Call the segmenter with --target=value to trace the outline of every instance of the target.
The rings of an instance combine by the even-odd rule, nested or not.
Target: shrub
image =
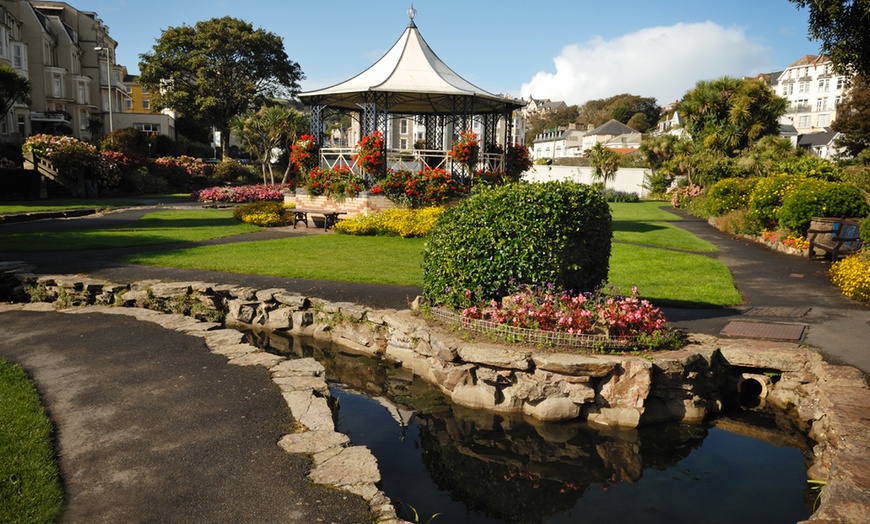
[[[379,213],[358,216],[351,219],[342,220],[336,223],[333,229],[339,233],[354,235],[377,235],[411,237],[423,237],[428,235],[438,218],[444,211],[444,207],[429,207],[418,209],[389,209]]]
[[[816,157],[809,155],[802,155],[779,160],[773,163],[772,170],[773,173],[795,175],[810,178],[814,178],[827,181],[839,181],[843,174],[841,169],[829,160]]]
[[[287,224],[287,210],[281,202],[266,201],[256,202],[240,205],[234,212],[234,216],[237,220],[262,227],[268,227],[281,226]]]
[[[731,178],[726,178],[717,182],[710,187],[707,194],[706,207],[706,211],[709,216],[721,216],[732,211],[749,207],[750,196],[755,185],[758,179]]]
[[[358,195],[363,185],[363,181],[357,176],[347,167],[336,167],[332,169],[323,169],[316,167],[310,171],[306,179],[306,183],[305,187],[310,195],[315,196],[325,195],[330,197],[337,201],[341,201],[348,197],[353,197]]]
[[[799,184],[805,180],[804,176],[783,174],[760,179],[755,185],[751,194],[749,208],[752,216],[766,227],[774,225],[780,208],[784,201]]]
[[[187,156],[180,156],[178,157],[163,157],[155,159],[151,162],[149,169],[154,175],[159,176],[165,179],[171,187],[178,188],[182,188],[189,187],[194,177],[200,177],[204,175],[205,171],[205,165],[201,160]]]
[[[28,137],[22,147],[24,153],[31,152],[36,155],[50,160],[59,173],[66,175],[73,175],[82,174],[91,175],[95,174],[100,160],[100,156],[95,146],[71,137],[40,134]]]
[[[739,235],[759,235],[763,229],[763,226],[759,220],[746,209],[740,209],[727,213],[718,219],[718,227],[723,231],[730,234]]]
[[[234,159],[224,159],[215,166],[212,176],[216,181],[227,183],[244,185],[249,184],[255,179],[256,173],[252,167],[243,165]]]
[[[507,147],[505,151],[505,172],[506,176],[509,180],[514,182],[519,181],[523,173],[527,171],[532,167],[532,163],[528,147],[524,145],[512,144]]]
[[[630,203],[639,202],[640,198],[637,193],[619,191],[612,189],[607,189],[601,193],[607,202],[626,202]]]
[[[563,289],[579,293],[593,290],[607,277],[611,245],[611,219],[609,207],[600,194],[588,186],[571,182],[550,182],[541,184],[511,184],[480,192],[443,213],[430,233],[424,252],[424,294],[435,304],[445,304],[452,307],[468,307],[472,301],[499,298],[512,292],[518,285],[551,283]]]
[[[864,249],[856,254],[842,259],[832,264],[830,271],[833,283],[839,287],[845,296],[868,303],[870,303],[870,251]]]
[[[858,188],[850,184],[834,182],[827,182],[809,178],[796,187],[786,198],[777,214],[778,225],[806,235],[812,217],[822,216],[843,218],[852,217],[865,217],[870,211],[865,194]]]
[[[678,208],[687,207],[691,199],[695,198],[703,194],[703,187],[696,185],[690,184],[685,186],[679,186],[671,189],[667,192],[670,194],[673,207]]]

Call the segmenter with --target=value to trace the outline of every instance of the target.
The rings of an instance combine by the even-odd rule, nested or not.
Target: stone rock
[[[257,301],[262,302],[271,302],[275,300],[275,295],[279,293],[286,293],[286,289],[274,288],[259,290],[255,292],[255,297]]]
[[[604,356],[584,355],[577,355],[562,353],[535,353],[532,358],[536,368],[565,375],[596,377],[602,377],[612,372],[622,359]]]
[[[210,350],[214,353],[223,355],[230,359],[235,359],[251,353],[260,352],[260,349],[252,345],[245,343],[239,343],[235,344],[209,344]]]
[[[228,363],[241,366],[261,366],[270,368],[282,361],[285,357],[278,356],[263,352],[254,352],[235,358],[230,359]]]
[[[168,283],[162,282],[151,284],[150,289],[151,294],[155,297],[162,298],[168,298],[176,296],[187,295],[192,294],[192,284],[181,282],[170,282]]]
[[[244,339],[244,335],[239,331],[232,329],[221,329],[208,332],[205,336],[206,343],[211,347],[212,345],[229,344],[236,344],[241,343]]]
[[[308,477],[317,484],[330,485],[338,487],[361,484],[377,484],[381,479],[376,459],[368,449],[363,447],[348,447],[343,449],[337,455],[315,467]]]
[[[820,355],[794,344],[759,340],[724,340],[720,341],[719,352],[729,366],[734,366],[795,372],[800,371],[809,363],[822,361]]]
[[[334,431],[334,423],[332,417],[332,413],[328,406],[326,399],[321,397],[316,397],[308,392],[295,391],[281,393],[290,410],[293,418],[310,430],[317,431]]]
[[[292,311],[288,308],[284,307],[285,308],[279,308],[268,312],[266,319],[263,325],[264,328],[270,330],[288,330],[292,329],[293,325]]]
[[[569,399],[564,398],[549,398],[535,404],[527,403],[523,404],[523,413],[536,419],[543,421],[558,421],[576,419],[580,413],[580,407]]]
[[[295,310],[304,310],[310,308],[311,304],[309,298],[297,293],[281,292],[279,293],[275,293],[274,300]]]
[[[494,410],[498,410],[498,392],[497,388],[491,385],[482,383],[476,384],[458,384],[450,393],[451,398],[454,402],[464,406],[488,409]]]
[[[346,435],[333,431],[320,431],[309,431],[286,435],[279,440],[278,444],[281,448],[290,453],[299,453],[312,454],[319,453],[334,448],[342,448],[350,445],[350,440]]]
[[[276,384],[282,392],[304,391],[309,393],[313,392],[321,396],[325,396],[329,394],[328,384],[322,377],[300,376],[294,377],[273,377],[272,382]]]
[[[651,387],[651,374],[652,364],[648,361],[640,359],[625,359],[620,366],[607,376],[598,391],[596,401],[602,408],[631,408],[635,409],[642,408],[645,400],[649,395]]]
[[[313,377],[323,377],[325,372],[324,366],[313,358],[302,358],[300,359],[286,360],[275,366],[270,369],[273,378],[290,377],[300,377],[304,376]]]
[[[642,411],[638,409],[628,408],[623,407],[613,408],[602,407],[596,412],[590,413],[587,418],[587,422],[594,424],[605,426],[617,426],[625,428],[634,428],[638,426],[641,418]]]
[[[465,345],[459,349],[458,354],[463,361],[480,365],[526,371],[531,370],[531,360],[529,352],[519,351],[507,349],[492,345],[484,344],[476,344],[472,345]]]

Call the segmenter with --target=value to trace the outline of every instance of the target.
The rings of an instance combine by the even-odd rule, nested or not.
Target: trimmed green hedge
[[[785,198],[777,214],[777,218],[779,225],[805,235],[809,228],[812,217],[862,218],[867,216],[870,211],[866,197],[862,191],[854,185],[840,182],[827,182],[815,179],[807,179]]]
[[[580,292],[592,291],[607,278],[612,234],[610,210],[604,198],[591,187],[571,182],[549,182],[541,184],[512,184],[487,190],[477,194],[445,212],[436,223],[428,238],[424,252],[424,294],[434,304],[443,304],[453,307],[464,307],[470,304],[467,292],[472,292],[475,300],[497,298],[507,295],[519,285],[539,285],[552,284],[562,289]]]

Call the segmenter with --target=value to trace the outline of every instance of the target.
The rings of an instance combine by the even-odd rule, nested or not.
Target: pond
[[[566,523],[570,522],[647,523],[729,523],[738,522],[795,523],[809,517],[814,495],[806,487],[805,454],[810,453],[810,443],[779,413],[760,411],[736,411],[710,425],[662,424],[631,430],[600,429],[581,423],[539,423],[519,415],[497,414],[453,405],[433,387],[405,370],[371,358],[344,353],[323,343],[272,335],[258,335],[254,343],[283,355],[314,357],[326,367],[335,404],[337,430],[348,435],[354,444],[368,447],[378,459],[384,493],[392,499],[401,517],[410,521],[439,523]]]

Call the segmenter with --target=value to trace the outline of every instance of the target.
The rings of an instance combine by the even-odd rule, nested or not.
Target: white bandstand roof
[[[317,100],[325,106],[359,111],[362,104],[374,102],[373,95],[377,94],[391,113],[410,114],[450,114],[456,112],[456,99],[470,97],[474,113],[505,113],[522,106],[523,102],[494,95],[472,84],[458,75],[436,55],[425,41],[412,20],[400,38],[386,54],[368,69],[346,81],[324,89],[300,93],[299,97],[307,103]]]

